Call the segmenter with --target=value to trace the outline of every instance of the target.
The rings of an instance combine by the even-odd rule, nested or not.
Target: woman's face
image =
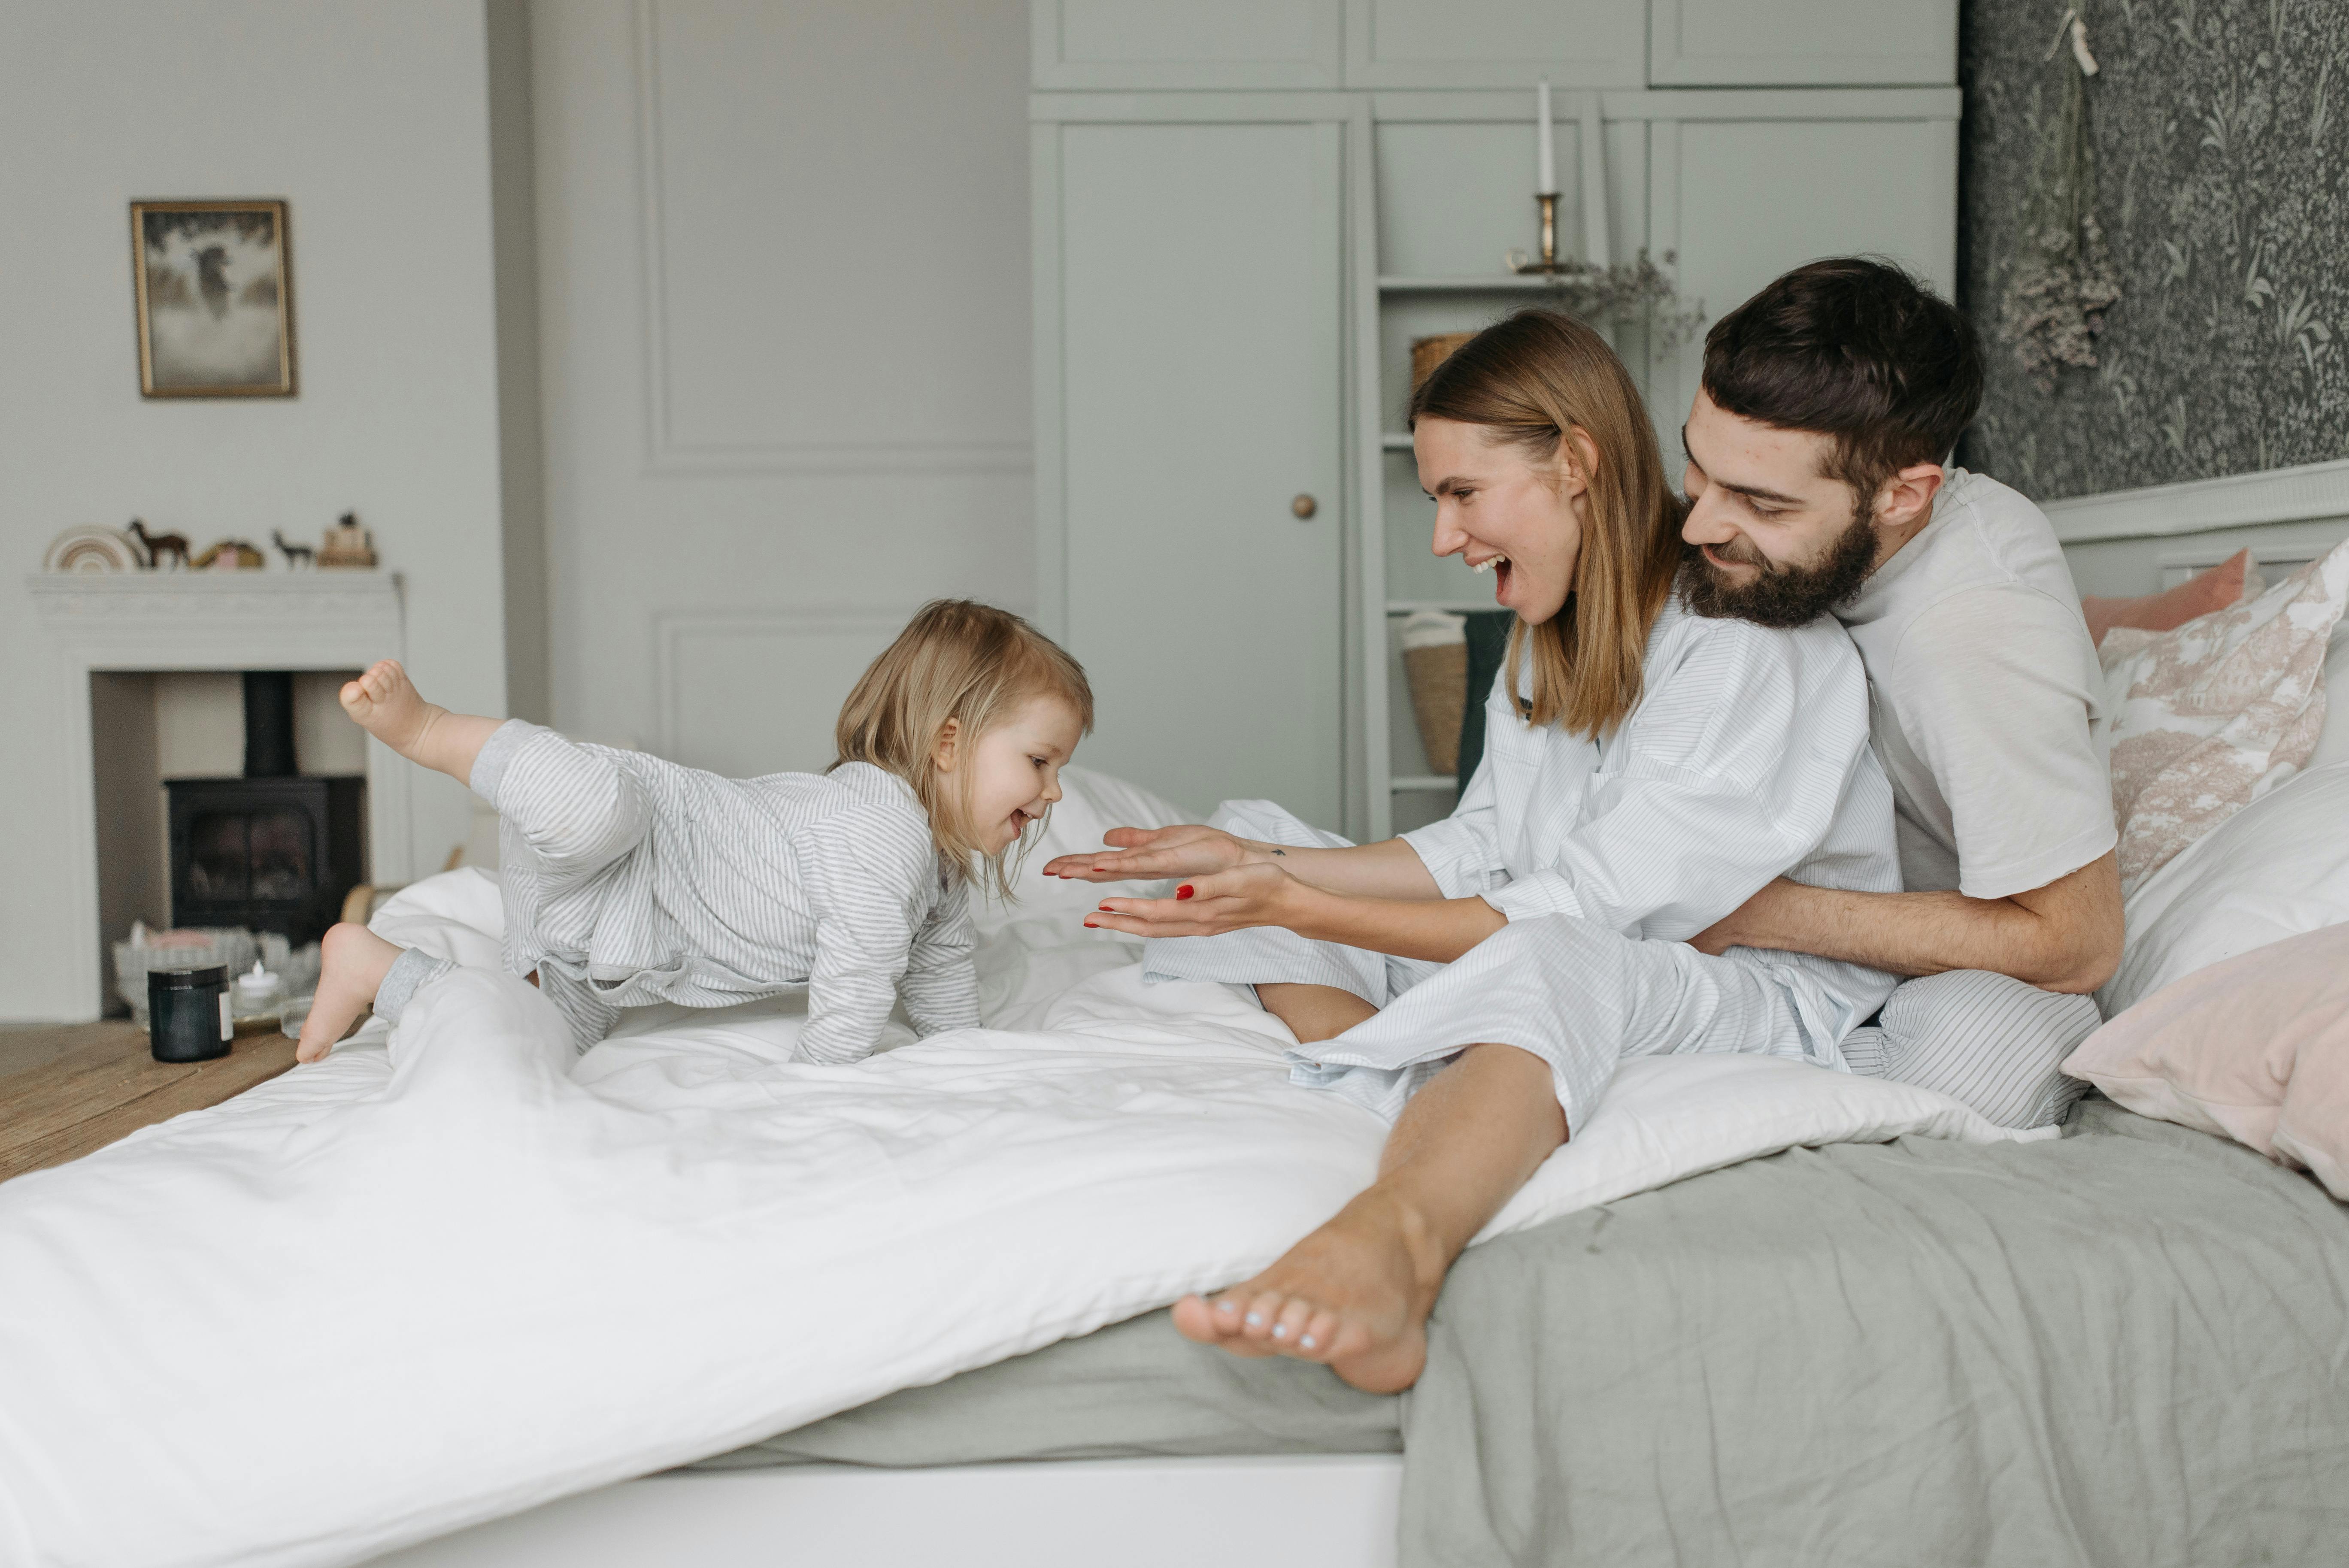
[[[1491,571],[1495,580],[1495,601],[1530,624],[1547,622],[1561,611],[1574,583],[1587,503],[1587,482],[1581,464],[1569,460],[1536,460],[1512,441],[1493,439],[1489,428],[1423,416],[1414,425],[1413,444],[1422,487],[1437,502],[1432,550],[1439,556],[1460,555],[1471,568]],[[1577,442],[1560,442],[1561,459],[1575,450]]]

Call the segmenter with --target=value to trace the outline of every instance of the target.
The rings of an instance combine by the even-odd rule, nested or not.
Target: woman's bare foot
[[[321,943],[321,980],[297,1044],[296,1060],[306,1064],[324,1057],[373,1001],[388,972],[403,949],[356,923],[341,923],[331,928]]]
[[[1546,1060],[1506,1043],[1470,1046],[1411,1099],[1389,1137],[1377,1181],[1257,1277],[1209,1299],[1186,1295],[1174,1306],[1174,1321],[1185,1336],[1244,1356],[1283,1355],[1326,1364],[1346,1382],[1370,1392],[1393,1392],[1414,1384],[1426,1362],[1425,1324],[1452,1261],[1568,1136],[1567,1127]]]
[[[1328,1365],[1343,1380],[1368,1392],[1391,1393],[1408,1387],[1417,1380],[1426,1359],[1425,1323],[1451,1259],[1404,1205],[1381,1186],[1356,1197],[1335,1217],[1299,1243],[1264,1273],[1210,1299],[1190,1295],[1174,1305],[1173,1320],[1186,1337],[1244,1356],[1282,1355]]]

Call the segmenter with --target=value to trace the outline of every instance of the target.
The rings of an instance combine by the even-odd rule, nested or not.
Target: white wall
[[[0,337],[0,1017],[87,1017],[94,1003],[63,978],[93,934],[58,929],[62,771],[28,739],[40,732],[29,681],[42,653],[21,581],[67,524],[144,517],[203,543],[227,533],[314,540],[338,511],[355,507],[374,530],[384,564],[407,579],[407,643],[422,688],[459,709],[503,712],[506,692],[487,56],[484,0],[0,0],[0,274],[9,303]],[[291,399],[144,401],[138,396],[127,202],[137,197],[288,198],[300,395]],[[427,870],[470,830],[468,797],[437,776],[415,786],[411,840]]]
[[[923,600],[955,593],[1027,610],[1032,602],[1025,5],[1019,0],[806,0],[755,6],[705,0],[537,0],[532,11],[554,716],[560,727],[740,774],[826,763],[835,710],[853,678]]]

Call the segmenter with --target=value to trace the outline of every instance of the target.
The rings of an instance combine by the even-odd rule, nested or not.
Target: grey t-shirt
[[[1868,580],[1857,597],[1837,612],[1863,657],[1871,694],[1871,742],[1892,783],[1903,884],[1909,891],[1958,890],[1971,897],[1995,899],[2042,887],[2106,854],[2117,841],[2107,769],[2091,732],[2102,711],[2100,670],[2067,566],[2048,520],[2030,500],[1998,481],[1952,467],[1936,498],[1931,521]]]

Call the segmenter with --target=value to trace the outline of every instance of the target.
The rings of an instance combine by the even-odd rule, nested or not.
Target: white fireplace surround
[[[100,919],[90,676],[95,672],[350,670],[404,654],[401,583],[397,573],[354,571],[214,573],[186,572],[32,575],[26,580],[49,653],[40,695],[50,717],[53,751],[64,770],[71,817],[60,825],[74,868],[57,915],[74,930],[95,933]],[[367,746],[369,872],[378,882],[403,882],[412,876],[409,765],[370,738]],[[98,944],[78,941],[67,950],[81,972],[71,978],[77,995],[96,997],[103,981]]]

